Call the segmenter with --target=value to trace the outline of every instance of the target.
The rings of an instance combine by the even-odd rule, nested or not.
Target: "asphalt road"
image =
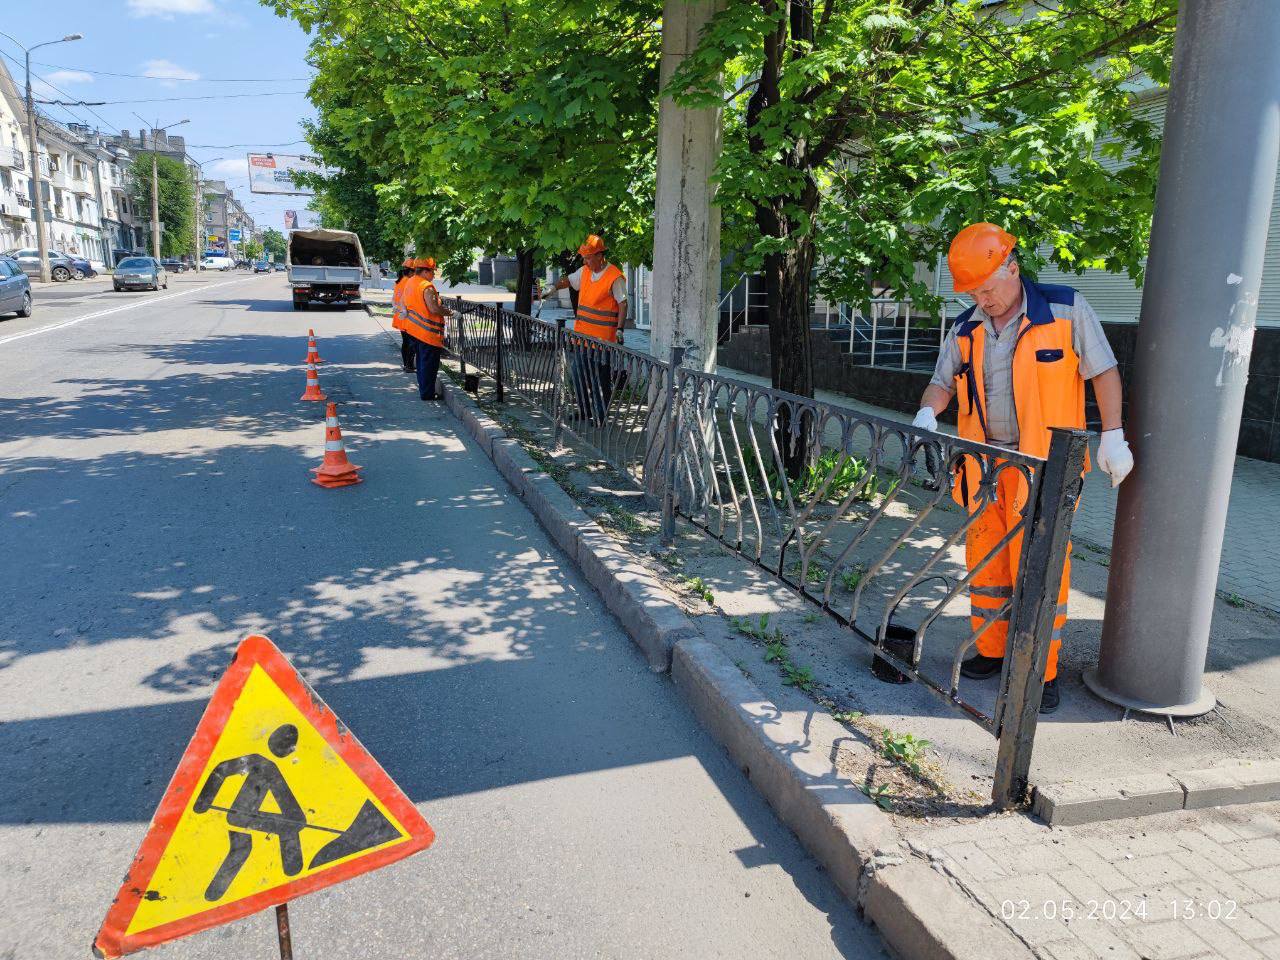
[[[420,403],[382,329],[362,312],[290,311],[283,276],[176,277],[168,294],[90,294],[83,303],[39,299],[31,321],[0,321],[0,864],[0,958],[31,960],[83,958],[229,653],[245,634],[261,630],[275,640],[409,795],[438,833],[433,848],[391,867],[296,901],[290,908],[298,958],[810,958],[883,956],[879,942],[686,710],[667,679],[653,675],[601,603],[440,405]],[[367,480],[353,489],[322,490],[307,481],[323,450],[323,405],[300,403],[307,326],[320,337],[322,388],[338,403],[349,451]],[[276,954],[272,917],[262,914],[157,949],[157,958],[272,958]]]

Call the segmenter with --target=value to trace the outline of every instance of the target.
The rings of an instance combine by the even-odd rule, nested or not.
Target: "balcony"
[[[0,148],[0,165],[12,169],[21,171],[26,169],[26,156],[19,148],[15,147],[9,148]]]

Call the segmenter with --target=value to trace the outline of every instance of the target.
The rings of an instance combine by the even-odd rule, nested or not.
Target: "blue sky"
[[[152,101],[69,108],[42,107],[57,120],[85,122],[103,129],[137,131],[142,125],[135,113],[164,125],[186,118],[190,121],[172,132],[186,137],[190,155],[202,163],[206,178],[226,180],[260,225],[282,229],[284,209],[305,210],[305,197],[275,197],[248,193],[245,155],[250,152],[306,153],[306,144],[271,146],[304,139],[300,121],[315,114],[304,94],[311,72],[304,60],[308,37],[294,22],[281,19],[253,0],[60,0],[56,4],[6,3],[1,29],[29,47],[71,33],[83,33],[83,40],[42,48],[33,54],[33,73],[51,82],[61,94],[37,86],[37,97],[92,101]],[[19,86],[23,83],[22,50],[0,36],[0,51]],[[213,96],[221,99],[180,100],[176,98]]]

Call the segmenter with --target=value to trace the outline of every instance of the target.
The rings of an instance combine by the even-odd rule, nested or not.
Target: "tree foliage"
[[[928,304],[931,292],[920,279],[917,264],[932,265],[960,226],[983,218],[1003,224],[1018,236],[1032,268],[1048,259],[1067,269],[1102,266],[1139,276],[1148,239],[1160,139],[1133,100],[1141,81],[1167,82],[1177,0],[1012,0],[996,5],[975,0],[756,0],[730,3],[717,14],[671,85],[682,101],[695,104],[729,103],[718,181],[727,233],[724,243],[763,269],[769,294],[775,386],[812,396],[809,326],[810,276],[831,299],[865,303],[881,289]]]
[[[171,157],[157,155],[157,177],[159,185],[159,213],[163,229],[161,235],[161,252],[163,257],[176,257],[196,254],[194,232],[194,183],[191,175],[183,163]],[[130,170],[134,206],[145,221],[150,221],[152,196],[152,153],[139,153],[133,159]],[[147,230],[147,248],[150,252],[150,230]]]
[[[346,217],[371,247],[350,213],[365,210],[369,231],[436,257],[455,279],[465,271],[476,249],[520,255],[526,303],[532,262],[578,246],[588,232],[605,234],[617,259],[644,262],[650,255],[659,32],[657,2],[570,0],[551,11],[538,4],[489,0],[263,0],[314,33],[310,59],[319,72],[310,92],[321,117],[308,136],[321,158],[344,171],[320,184],[317,209]],[[359,183],[346,183],[346,174],[359,174]]]
[[[263,230],[261,239],[263,247],[265,253],[273,255],[276,262],[284,262],[287,247],[286,238],[282,232],[273,228],[267,228]]]

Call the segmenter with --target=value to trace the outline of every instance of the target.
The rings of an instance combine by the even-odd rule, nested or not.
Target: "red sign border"
[[[95,957],[112,958],[227,923],[403,859],[432,845],[434,831],[408,798],[267,637],[255,634],[242,641],[211,699],[153,817],[152,822],[93,944]],[[294,705],[410,834],[407,840],[312,875],[134,935],[125,934],[240,695],[254,665],[260,666]]]

